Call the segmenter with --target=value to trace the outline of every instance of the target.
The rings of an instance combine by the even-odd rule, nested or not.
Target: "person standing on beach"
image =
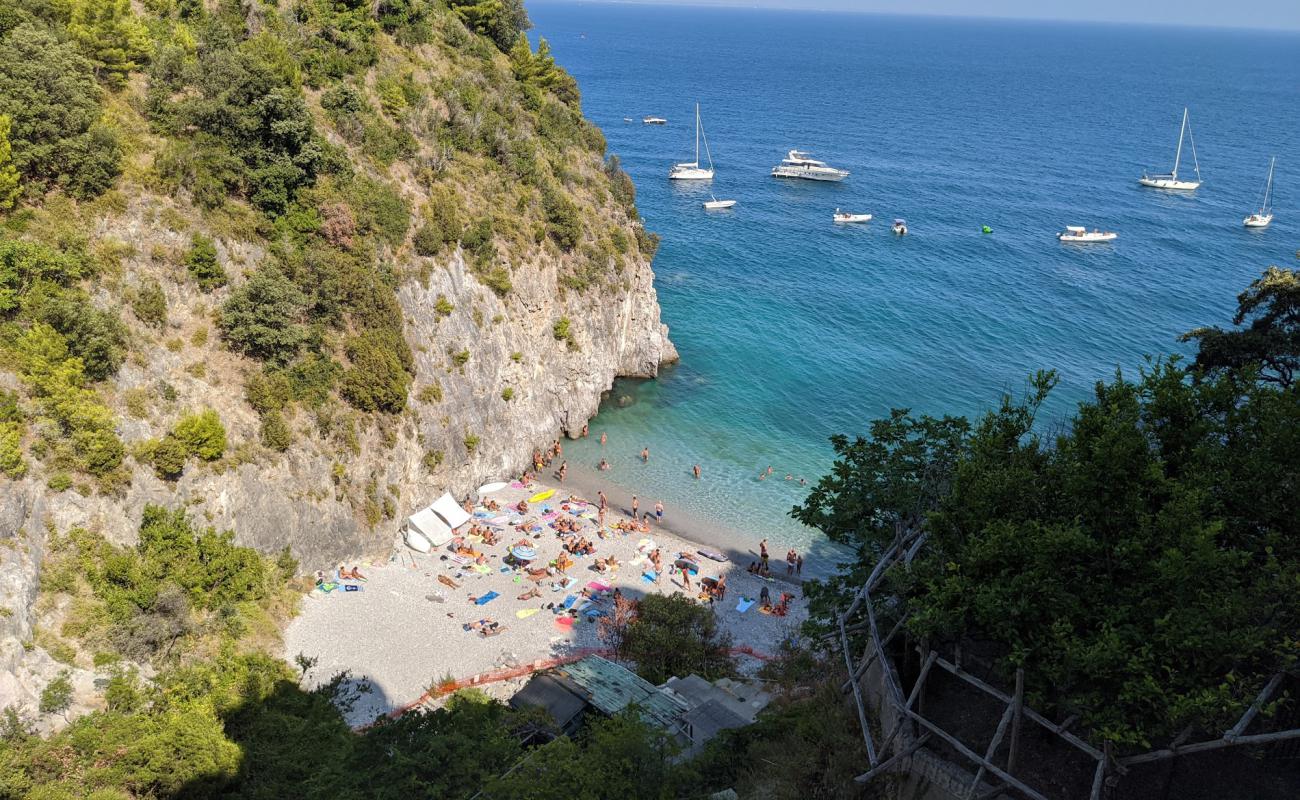
[[[763,560],[768,558],[767,543],[767,539],[765,538],[759,543],[760,551],[760,556]]]
[[[561,463],[561,465],[558,471],[558,478],[561,483],[564,483],[567,473],[567,461]]]
[[[603,511],[608,508],[608,501],[606,496],[603,490],[598,490],[598,505],[600,510]]]
[[[641,457],[644,463],[648,463],[649,455],[649,451],[648,447],[643,447],[643,450],[641,452]]]
[[[635,522],[637,517],[639,506],[639,502],[638,497],[634,495],[631,501],[631,506],[632,516]]]
[[[695,463],[693,470],[694,478],[698,480],[701,478],[701,469],[699,465]]]
[[[796,559],[796,574],[801,575],[803,563],[803,559],[802,555],[798,555]]]
[[[662,500],[658,500],[655,506],[655,513],[657,522],[661,524],[662,522],[664,511],[664,505]]]

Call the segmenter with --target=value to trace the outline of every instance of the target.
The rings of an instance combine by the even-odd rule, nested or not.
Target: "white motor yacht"
[[[711,200],[703,202],[703,207],[707,210],[720,210],[729,209],[735,206],[737,201],[733,199],[724,199],[720,200],[711,195]]]
[[[835,223],[864,223],[869,221],[873,218],[871,214],[856,214],[844,212],[837,208],[832,216]]]
[[[705,150],[709,165],[706,169],[699,164],[699,155],[700,143],[703,133],[698,102],[695,109],[696,132],[695,137],[695,161],[676,164],[670,170],[669,178],[675,180],[712,180],[714,176],[714,170],[706,138],[704,138]]]
[[[1066,226],[1066,231],[1057,234],[1058,240],[1062,242],[1079,243],[1107,242],[1115,240],[1119,235],[1114,232],[1094,229],[1090,232],[1084,226]]]
[[[834,168],[821,161],[813,159],[809,153],[792,149],[783,161],[770,172],[772,176],[776,177],[838,182],[848,177],[850,173],[846,170]]]
[[[1245,227],[1254,228],[1263,228],[1268,226],[1273,219],[1273,215],[1270,204],[1271,196],[1271,187],[1273,179],[1275,158],[1272,158],[1261,204],[1258,210],[1245,218],[1243,222]]]
[[[1173,168],[1170,173],[1153,175],[1145,174],[1138,180],[1140,184],[1148,187],[1172,190],[1188,191],[1197,189],[1202,184],[1194,143],[1188,120],[1188,109],[1185,107]],[[1180,180],[1178,174],[1184,137],[1190,141],[1196,176],[1196,180]]]
[[[642,119],[643,124],[650,125],[666,125],[667,121],[665,118],[653,116],[647,116]]]

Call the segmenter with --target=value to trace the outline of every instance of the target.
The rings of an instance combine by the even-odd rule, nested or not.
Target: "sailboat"
[[[1270,167],[1261,205],[1258,211],[1245,218],[1243,222],[1245,227],[1254,228],[1263,228],[1268,226],[1274,217],[1270,207],[1271,193],[1271,187],[1274,173],[1275,157],[1270,159]]]
[[[705,152],[709,162],[707,170],[699,165],[699,147],[703,133],[698,102],[695,109],[696,134],[695,147],[695,160],[692,162],[675,164],[670,171],[669,178],[676,180],[712,180],[715,175],[706,137],[704,137]]]
[[[1138,180],[1141,185],[1156,188],[1188,191],[1197,189],[1202,183],[1195,151],[1194,138],[1192,138],[1188,122],[1188,110],[1185,106],[1173,170],[1168,174],[1144,175]],[[1184,137],[1189,139],[1191,145],[1195,171],[1197,177],[1195,181],[1179,180],[1178,173]]]

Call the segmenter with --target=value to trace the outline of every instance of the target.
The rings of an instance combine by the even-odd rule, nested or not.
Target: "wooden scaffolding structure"
[[[907,617],[903,613],[885,636],[881,637],[873,596],[889,568],[899,563],[910,563],[928,538],[920,526],[906,527],[900,523],[893,544],[886,550],[846,609],[838,616],[838,637],[849,678],[841,689],[852,692],[870,768],[855,779],[865,784],[896,768],[933,738],[943,741],[977,769],[965,793],[966,800],[986,800],[1008,789],[1034,800],[1052,800],[1016,775],[1022,726],[1032,722],[1095,762],[1089,798],[1100,800],[1108,780],[1113,785],[1133,767],[1179,756],[1237,746],[1265,744],[1300,738],[1300,728],[1247,735],[1246,731],[1267,702],[1275,695],[1289,671],[1279,672],[1265,685],[1236,723],[1219,737],[1187,744],[1194,732],[1189,726],[1164,747],[1141,754],[1117,757],[1109,746],[1099,749],[1068,730],[1078,717],[1071,717],[1057,724],[1024,703],[1024,670],[1017,670],[1013,691],[1003,691],[963,669],[960,645],[950,661],[933,648],[916,647],[922,665],[910,692],[905,697],[897,669],[886,648],[903,628]],[[935,666],[1006,706],[986,750],[981,755],[920,711],[918,701]],[[895,725],[878,746],[874,740],[861,685],[862,678],[874,664],[879,664],[884,683],[883,702],[898,716]],[[867,647],[855,665],[849,647],[849,632],[867,632]],[[997,764],[996,755],[1004,739],[1009,742],[1005,761]],[[978,789],[988,775],[994,788],[981,794]],[[867,619],[849,622],[862,609]]]

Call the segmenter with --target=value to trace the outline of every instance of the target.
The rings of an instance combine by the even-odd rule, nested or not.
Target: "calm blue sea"
[[[815,536],[786,516],[807,490],[784,475],[816,479],[831,463],[830,434],[862,434],[870,420],[900,406],[930,413],[979,414],[1041,367],[1058,369],[1062,380],[1045,416],[1061,422],[1099,379],[1141,368],[1145,355],[1181,351],[1175,337],[1198,324],[1229,323],[1237,294],[1268,264],[1296,265],[1300,223],[1300,35],[1257,32],[534,1],[528,5],[537,30],[580,84],[586,114],[601,127],[637,186],[645,224],[664,238],[655,265],[660,302],[683,361],[654,382],[620,382],[614,393],[635,401],[625,409],[608,402],[592,425],[592,438],[565,449],[571,459],[594,465],[602,453],[595,436],[607,431],[610,481],[753,535],[807,545]],[[1142,169],[1169,170],[1184,104],[1188,106],[1205,185],[1194,194],[1169,194],[1137,186]],[[717,172],[711,187],[670,184],[669,165],[692,157],[694,102],[699,101]],[[778,181],[767,173],[794,146],[853,172],[839,185]],[[1245,231],[1240,224],[1260,195],[1270,155],[1278,156],[1274,225],[1265,231]],[[1114,245],[1062,246],[1053,235],[1069,223],[1119,230]],[[833,226],[835,207],[876,215],[867,226]],[[705,213],[700,204],[711,193],[740,201],[732,212]],[[907,218],[912,235],[896,239],[888,228],[893,217]],[[649,113],[669,118],[665,128],[640,124]],[[653,451],[649,466],[636,461],[642,445]],[[692,463],[702,464],[704,481],[689,478]],[[755,479],[770,464],[775,479]]]

